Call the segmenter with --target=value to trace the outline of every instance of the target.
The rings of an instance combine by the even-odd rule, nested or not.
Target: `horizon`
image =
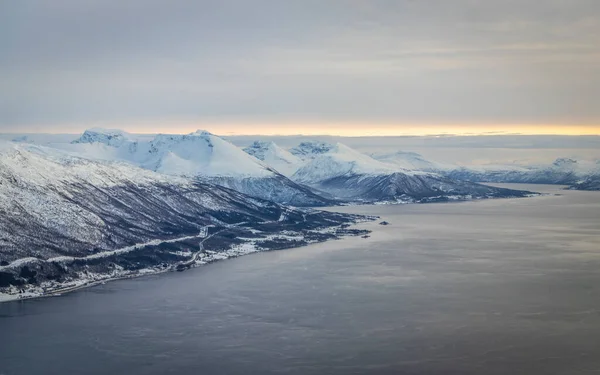
[[[287,150],[292,149],[302,142],[310,142],[341,143],[362,153],[369,154],[375,152],[393,153],[398,151],[415,152],[430,160],[454,163],[461,165],[520,164],[541,164],[550,163],[562,158],[570,158],[580,160],[600,160],[600,135],[523,134],[508,133],[402,135],[357,135],[353,136],[329,134],[226,134],[209,130],[192,128],[176,133],[177,129],[168,129],[164,132],[146,133],[129,132],[123,129],[93,127],[86,129],[102,132],[124,132],[127,137],[134,141],[148,142],[158,135],[179,135],[192,134],[198,131],[206,131],[241,148],[248,147],[255,141],[273,142],[280,147]],[[71,143],[82,135],[83,131],[67,133],[0,133],[0,139],[4,142],[24,142],[50,146]]]
[[[466,137],[489,136],[600,136],[600,127],[585,131],[572,132],[574,130],[547,126],[542,129],[531,130],[527,131],[491,130],[478,132],[465,130],[461,131],[451,130],[443,131],[439,128],[435,128],[439,132],[397,132],[380,130],[365,132],[324,132],[320,131],[310,132],[294,132],[296,128],[287,131],[247,132],[238,132],[225,129],[220,129],[210,126],[192,126],[175,129],[170,128],[140,127],[131,128],[126,126],[122,127],[109,126],[109,127],[90,126],[73,128],[62,131],[35,130],[25,131],[0,131],[3,134],[32,134],[46,134],[61,135],[80,134],[88,130],[121,131],[127,133],[144,135],[167,134],[189,134],[198,131],[206,131],[219,136],[255,136],[272,137],[314,136],[349,137],[353,138],[360,137]],[[555,131],[547,131],[551,128]]]

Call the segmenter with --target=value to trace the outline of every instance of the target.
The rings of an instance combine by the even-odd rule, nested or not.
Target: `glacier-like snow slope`
[[[249,146],[244,148],[244,151],[258,159],[287,177],[291,176],[304,164],[303,160],[284,149],[280,147],[272,141],[255,141]]]
[[[267,165],[226,140],[205,131],[199,131],[185,135],[172,135],[160,134],[149,140],[137,140],[127,133],[116,130],[90,129],[71,144],[57,146],[84,156],[101,159],[125,161],[149,170],[171,175],[197,178],[231,188],[252,196],[285,204],[300,206],[318,206],[332,204],[332,202],[317,195],[307,187],[297,184]]]
[[[468,182],[458,181],[434,173],[405,169],[392,163],[384,163],[341,144],[330,144],[322,142],[304,142],[290,152],[307,162],[293,175],[292,179],[339,198],[370,202],[416,201],[420,202],[461,199],[519,196],[523,196],[527,193],[491,187]]]

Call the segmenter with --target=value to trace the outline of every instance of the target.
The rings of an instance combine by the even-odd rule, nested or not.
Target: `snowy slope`
[[[159,135],[150,142],[150,149],[148,153],[148,159],[142,162],[142,166],[162,173],[189,176],[222,177],[272,177],[276,174],[263,164],[250,156],[234,145],[210,133],[203,131],[199,131],[186,135]]]
[[[453,165],[434,162],[426,159],[420,154],[413,152],[398,151],[391,153],[374,153],[370,154],[371,157],[381,162],[392,165],[402,169],[429,172],[438,172],[450,169],[453,169]]]
[[[315,143],[303,142],[299,147],[292,149],[292,153],[296,155],[300,155],[308,162],[292,176],[293,180],[303,183],[312,184],[331,178],[340,176],[363,175],[377,175],[394,173],[401,169],[393,166],[382,163],[368,156],[350,148],[340,143],[334,144],[326,144],[321,142]]]
[[[319,141],[306,141],[302,142],[295,147],[290,150],[290,153],[294,155],[303,160],[310,160],[315,158],[321,155],[326,154],[333,150],[335,147],[335,145],[330,143]]]
[[[115,129],[92,128],[85,131],[82,136],[71,142],[74,144],[78,144],[99,143],[104,144],[108,146],[118,147],[122,146],[126,143],[129,143],[133,141],[132,136],[128,133],[121,130]]]
[[[600,191],[600,173],[598,173],[589,176],[578,182],[569,187],[571,188],[569,189],[578,190]]]
[[[85,130],[80,138],[72,142],[73,146],[65,148],[80,153],[84,156],[90,156],[108,160],[121,160],[133,163],[147,169],[167,174],[184,176],[227,177],[266,177],[274,174],[269,168],[254,159],[232,144],[208,132],[200,130],[186,135],[172,135],[160,134],[147,141],[139,141],[128,134],[119,130],[95,129]]]
[[[424,201],[514,196],[523,196],[523,192],[514,192],[466,182],[456,181],[434,173],[404,169],[397,165],[384,163],[341,144],[334,144],[302,142],[298,147],[291,150],[292,154],[302,157],[307,163],[293,175],[292,179],[339,198],[368,202],[383,201]]]
[[[301,159],[288,151],[280,147],[273,142],[260,141],[256,141],[244,149],[244,151],[265,163],[267,165],[276,170],[280,173],[288,177],[292,176],[304,163]]]
[[[521,166],[514,165],[465,167],[444,172],[448,177],[469,181],[492,182],[521,183],[558,184],[572,185],[595,176],[600,176],[600,165],[598,161],[578,160],[571,158],[559,158],[549,165]]]
[[[300,155],[306,160],[306,164],[297,171],[292,178],[296,181],[309,184],[317,183],[321,181],[335,177],[343,176],[364,175],[382,175],[395,173],[399,172],[409,174],[425,174],[424,172],[407,170],[391,164],[387,164],[372,158],[340,143],[334,144],[328,144],[321,142],[309,143],[311,142],[303,142],[296,148],[292,149],[292,153],[296,155]]]
[[[210,190],[187,179],[162,175],[123,163],[107,163],[69,156],[45,147],[26,145],[3,144],[0,150],[0,244],[3,256],[18,257],[35,248],[35,254],[43,257],[72,254],[94,249],[125,245],[131,241],[166,236],[173,230],[166,226],[185,231],[192,227],[194,231],[208,220],[197,215],[209,211],[234,209],[229,201],[219,196],[223,192]]]
[[[243,193],[281,203],[299,206],[315,206],[332,204],[331,202],[317,195],[308,188],[295,183],[262,162],[231,143],[206,131],[198,131],[185,135],[173,135],[159,134],[149,141],[134,139],[125,133],[112,130],[103,130],[93,129],[85,132],[82,137],[63,149],[88,157],[106,160],[119,160],[128,162],[143,168],[169,175],[191,177],[197,178],[237,190]]]
[[[221,228],[223,235],[211,237],[211,251],[223,251],[243,242],[242,237],[251,237],[262,231],[274,234],[283,231],[297,231],[299,236],[303,231],[333,226],[353,221],[352,217],[331,213],[311,212],[311,219],[306,221],[306,212],[251,197],[226,188],[183,177],[169,176],[140,168],[127,163],[85,159],[51,148],[26,144],[0,142],[0,289],[43,282],[76,280],[91,272],[109,276],[116,271],[120,275],[149,267],[163,268],[190,258],[180,252],[197,251],[199,238],[207,236],[207,227]],[[310,234],[314,240],[332,238],[319,233]]]

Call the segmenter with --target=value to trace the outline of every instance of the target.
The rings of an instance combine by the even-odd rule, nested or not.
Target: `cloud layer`
[[[315,1],[240,0],[208,1],[169,1],[28,0],[0,3],[0,131],[21,128],[59,130],[72,126],[107,123],[125,126],[135,123],[172,124],[185,122],[236,123],[243,132],[255,129],[258,122],[291,127],[301,123],[380,123],[390,127],[408,124],[525,124],[600,125],[600,3],[595,0],[531,0]]]

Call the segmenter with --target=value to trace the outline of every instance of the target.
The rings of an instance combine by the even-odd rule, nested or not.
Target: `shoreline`
[[[140,278],[146,276],[158,275],[164,273],[176,271],[171,269],[165,269],[163,270],[158,270],[155,272],[148,272],[135,274],[131,274],[114,277],[109,277],[105,279],[91,281],[80,285],[66,287],[61,289],[53,290],[47,293],[33,295],[28,292],[21,294],[13,295],[0,292],[0,303],[21,301],[61,296],[61,295],[92,287],[114,281],[127,279]]]
[[[169,272],[182,272],[194,268],[198,268],[205,265],[216,262],[252,254],[271,251],[279,251],[302,248],[310,245],[359,236],[364,233],[360,232],[356,234],[347,233],[339,235],[335,238],[321,240],[317,240],[300,245],[281,248],[265,249],[260,249],[256,247],[254,242],[247,242],[224,251],[220,252],[212,252],[207,256],[199,256],[200,251],[193,253],[189,260],[184,261],[170,265],[166,268],[146,268],[134,271],[130,273],[117,275],[105,274],[94,274],[92,280],[81,279],[67,282],[70,284],[74,283],[77,285],[66,285],[57,289],[42,292],[26,291],[22,293],[12,294],[0,292],[0,303],[4,303],[42,298],[54,297],[114,281],[137,278],[147,276],[158,275]],[[366,219],[357,221],[349,227],[354,230],[371,232],[371,230],[356,228],[358,225],[375,222],[378,219]],[[342,228],[342,226],[321,229],[327,231],[334,231]],[[177,268],[182,265],[186,266],[183,269]]]
[[[201,251],[192,253],[190,259],[172,264],[165,268],[153,267],[136,270],[129,273],[115,275],[107,274],[94,274],[92,280],[81,279],[68,282],[70,283],[83,282],[77,285],[71,285],[43,292],[26,291],[22,293],[12,294],[0,292],[0,303],[58,296],[68,293],[113,281],[135,278],[152,275],[157,275],[168,272],[179,272],[198,267],[218,261],[261,252],[295,249],[304,247],[314,244],[327,242],[333,240],[340,240],[345,238],[359,236],[365,233],[357,234],[346,233],[330,239],[317,240],[300,245],[281,248],[265,249],[255,248],[256,242],[250,241],[221,252],[209,252],[210,256],[202,256]],[[533,194],[521,197],[491,198],[441,201],[427,203],[449,204],[475,202],[483,202],[491,200],[508,199],[537,198],[555,194],[544,192],[533,192]],[[423,202],[394,202],[381,204],[351,204],[339,206],[319,207],[325,211],[334,212],[341,207],[353,207],[386,205],[427,204]],[[374,223],[380,218],[372,218],[359,220],[349,226],[354,230],[366,230],[368,234],[373,233],[371,229],[356,228],[361,224]],[[139,244],[122,249],[107,251],[103,255],[95,254],[88,257],[97,258],[110,253],[127,252],[139,247]],[[197,235],[187,236],[183,238],[201,238],[205,240],[211,237],[207,232],[202,231]],[[320,229],[324,231],[334,231],[342,228],[342,226],[334,226]],[[160,242],[173,242],[179,239],[172,239]],[[59,261],[59,257],[55,259],[49,259],[44,261]],[[0,269],[8,267],[3,265]],[[153,239],[152,243],[158,241]]]

